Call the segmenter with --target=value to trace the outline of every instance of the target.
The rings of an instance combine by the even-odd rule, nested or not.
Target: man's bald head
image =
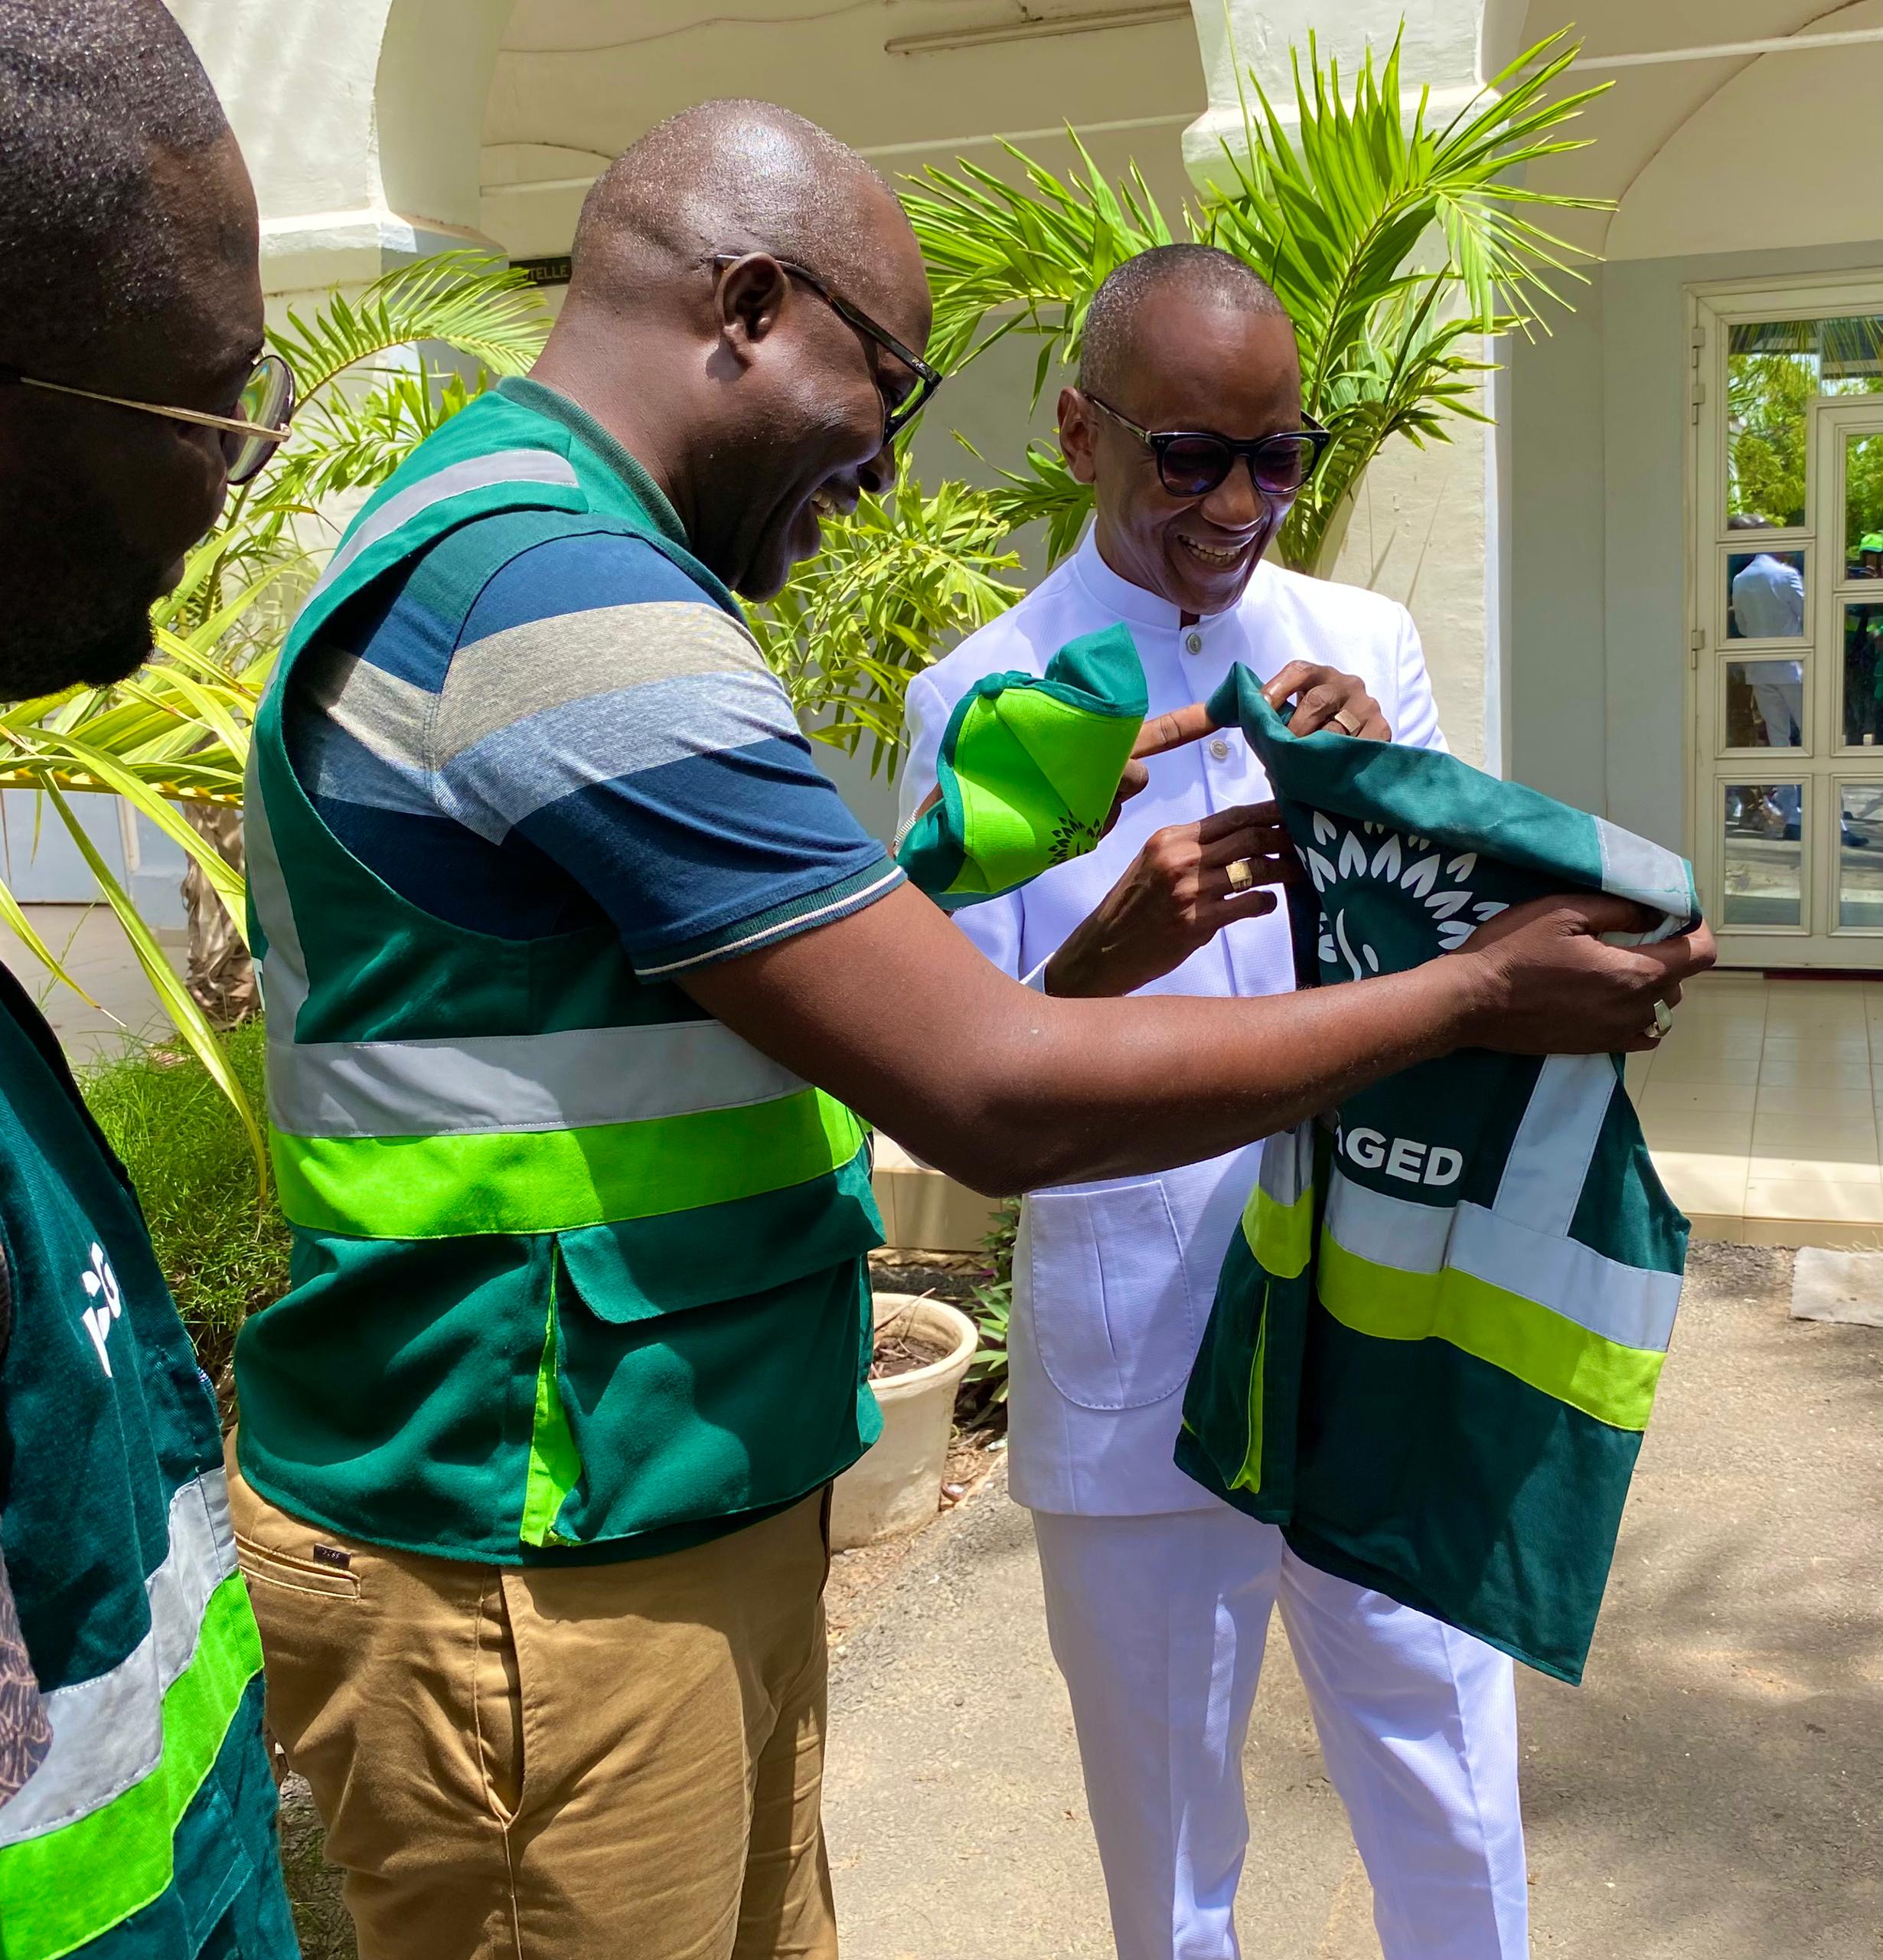
[[[885,182],[855,152],[804,119],[766,103],[731,100],[703,104],[661,123],[630,148],[592,187],[578,223],[569,294],[535,374],[587,409],[638,459],[674,505],[694,554],[736,591],[760,599],[777,591],[793,564],[819,548],[820,519],[893,482],[896,464],[885,434],[889,416],[910,399],[920,377],[896,346],[921,354],[932,316],[922,258],[901,207]]]
[[[1286,316],[1284,308],[1269,284],[1246,263],[1215,247],[1183,243],[1152,248],[1121,264],[1101,283],[1088,310],[1082,345],[1079,386],[1102,397],[1125,387],[1132,364],[1140,356],[1141,325],[1150,313],[1167,312],[1178,305],[1200,303],[1258,317]]]
[[[813,122],[775,104],[732,99],[700,104],[667,119],[635,142],[597,180],[586,198],[573,242],[571,299],[625,305],[664,277],[706,266],[714,253],[762,251],[799,263],[867,304],[857,289],[879,275],[882,229],[907,230],[889,185],[855,152]]]

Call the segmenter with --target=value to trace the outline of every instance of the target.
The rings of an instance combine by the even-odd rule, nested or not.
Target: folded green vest
[[[1056,654],[1040,678],[1012,671],[984,676],[956,704],[940,743],[936,765],[939,795],[899,840],[897,858],[909,878],[947,911],[1004,894],[1054,865],[1088,852],[1099,840],[1148,707],[1145,678],[1129,629],[1121,623],[1072,640]]]
[[[1580,1680],[1679,1295],[1688,1227],[1656,1179],[1615,1056],[1524,1057],[1473,1050],[1420,1065],[1348,1097],[1333,1118],[1270,1138],[1241,1230],[1231,1244],[1187,1397],[1176,1461],[1203,1485],[1248,1514],[1278,1524],[1304,1560],[1444,1619],[1562,1680]],[[1601,889],[1659,912],[1665,934],[1698,917],[1689,867],[1653,843],[1439,753],[1352,740],[1333,731],[1296,740],[1238,666],[1210,704],[1219,723],[1241,725],[1265,765],[1309,881],[1289,892],[1300,982],[1325,985],[1408,969],[1451,949],[1507,906],[1566,888]]]

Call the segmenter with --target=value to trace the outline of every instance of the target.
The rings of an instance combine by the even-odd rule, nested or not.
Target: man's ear
[[[1062,389],[1057,406],[1059,445],[1071,475],[1082,485],[1092,485],[1096,475],[1093,448],[1095,435],[1095,419],[1091,409],[1076,387]]]
[[[714,296],[721,335],[737,350],[748,347],[763,338],[777,324],[789,296],[790,279],[776,260],[760,253],[742,258],[722,272]]]

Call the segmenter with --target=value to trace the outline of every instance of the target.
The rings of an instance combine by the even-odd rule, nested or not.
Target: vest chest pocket
[[[1046,1373],[1059,1392],[1082,1408],[1112,1411],[1145,1406],[1178,1391],[1187,1379],[1200,1336],[1173,1217],[1160,1181],[1151,1181],[1095,1192],[1045,1192],[1028,1197],[1024,1211],[1025,1269],[1035,1335]]]

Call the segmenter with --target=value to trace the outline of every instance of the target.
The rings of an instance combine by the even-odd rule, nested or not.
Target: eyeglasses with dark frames
[[[228,483],[235,487],[250,480],[287,436],[295,403],[293,373],[280,356],[264,354],[255,364],[238,400],[240,416],[225,416],[125,397],[48,381],[0,364],[0,385],[15,385],[103,403],[220,432]]]
[[[1131,420],[1095,395],[1082,390],[1084,399],[1153,452],[1162,485],[1173,496],[1193,498],[1209,495],[1228,478],[1238,458],[1248,462],[1253,482],[1266,495],[1292,498],[1306,485],[1333,439],[1332,433],[1307,417],[1305,427],[1250,440],[1235,440],[1209,430],[1150,431]]]
[[[788,276],[802,283],[853,328],[889,353],[914,376],[913,386],[899,400],[891,401],[885,392],[885,415],[883,440],[885,447],[906,428],[932,398],[945,377],[869,315],[833,291],[821,277],[798,263],[769,254],[723,253],[713,255],[712,265],[720,272],[749,256],[770,256]]]

